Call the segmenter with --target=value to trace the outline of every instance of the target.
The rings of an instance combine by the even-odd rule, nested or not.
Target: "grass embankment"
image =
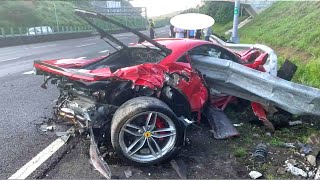
[[[320,88],[320,23],[319,19],[320,9],[320,2],[307,2],[276,2],[269,8],[260,14],[251,22],[242,28],[240,30],[240,35],[241,43],[259,43],[268,45],[274,49],[278,55],[280,66],[284,61],[285,59],[289,59],[298,65],[298,70],[295,75],[293,81],[315,87]]]
[[[23,33],[26,33],[26,28],[40,26],[49,26],[55,29],[57,26],[57,21],[58,21],[60,32],[64,26],[64,28],[88,26],[88,24],[84,21],[74,14],[74,8],[78,7],[86,9],[93,10],[93,8],[89,1],[23,1],[12,1],[6,0],[0,2],[0,28],[4,28],[5,32],[8,33],[11,31],[14,31],[14,33],[19,33],[18,29],[22,28]],[[131,27],[144,27],[144,19],[140,16],[132,16],[128,17],[120,16],[108,16],[118,21]],[[105,25],[101,23],[102,27],[107,28],[111,27],[109,25],[105,26]],[[55,14],[57,15],[57,19],[56,18]],[[128,5],[128,3],[123,5]]]

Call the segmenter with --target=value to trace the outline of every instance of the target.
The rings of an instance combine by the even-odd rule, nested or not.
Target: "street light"
[[[234,13],[233,27],[231,41],[235,43],[239,43],[238,28],[238,22],[239,14],[240,2],[239,0],[235,0]]]

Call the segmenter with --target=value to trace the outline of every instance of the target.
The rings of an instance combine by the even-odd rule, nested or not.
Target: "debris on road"
[[[112,174],[107,163],[105,162],[101,156],[96,143],[92,129],[91,128],[90,145],[89,151],[90,155],[90,159],[91,163],[96,169],[98,171],[106,178],[109,179],[112,177]]]
[[[43,132],[52,131],[54,131],[55,127],[56,126],[51,125],[49,126],[46,124],[42,124],[39,129]]]
[[[319,166],[316,172],[315,177],[314,179],[319,180],[320,178],[320,166]]]
[[[307,161],[313,166],[316,166],[316,157],[312,155],[308,155],[307,157]]]
[[[281,144],[283,147],[290,148],[296,148],[295,143],[285,143]]]
[[[305,144],[298,142],[298,146],[302,149],[300,149],[300,153],[309,154],[311,151],[312,153],[312,148],[309,144]]]
[[[298,176],[307,177],[307,173],[303,170],[297,167],[296,167],[290,163],[287,163],[286,166],[286,170],[292,174],[293,175]]]
[[[312,171],[309,171],[308,174],[308,178],[313,178],[315,175],[316,174]]]
[[[273,135],[269,132],[267,132],[266,135],[267,136],[271,137]]]
[[[264,163],[266,160],[267,155],[268,151],[267,150],[267,146],[265,144],[261,143],[259,144],[258,144],[256,148],[254,154],[253,152],[253,156],[255,160],[256,161],[262,163]]]
[[[181,159],[174,159],[170,161],[170,165],[171,164],[173,168],[177,173],[181,179],[187,179],[187,166],[185,162]]]
[[[257,179],[263,176],[262,175],[260,172],[256,171],[251,171],[249,174],[250,178],[255,179]]]
[[[233,126],[238,127],[244,126],[243,125],[243,123],[235,123],[237,124],[233,124]]]
[[[277,173],[282,175],[286,173],[286,169],[282,167],[279,167],[277,171]]]
[[[124,171],[124,173],[126,177],[126,178],[130,178],[132,175],[132,171],[129,169],[128,169]]]
[[[289,121],[289,125],[291,126],[300,125],[302,124],[302,121]]]

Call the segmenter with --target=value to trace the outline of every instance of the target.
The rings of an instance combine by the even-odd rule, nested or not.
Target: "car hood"
[[[138,31],[124,25],[108,17],[96,12],[80,9],[75,9],[75,14],[82,18],[83,19],[94,28],[97,30],[101,37],[102,38],[106,38],[120,46],[124,48],[128,47],[125,45],[118,39],[114,36],[107,32],[102,29],[95,24],[94,25],[94,20],[90,20],[89,18],[93,18],[102,20],[102,21],[110,23],[134,34],[138,37],[140,42],[145,41],[146,41],[158,48],[162,51],[169,55],[172,51],[173,50],[169,49],[163,45],[162,45],[154,40],[143,34]]]

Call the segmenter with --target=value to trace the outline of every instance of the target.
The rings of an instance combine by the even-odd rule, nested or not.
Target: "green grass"
[[[290,56],[290,60],[297,64],[299,68],[294,77],[293,81],[315,87],[320,88],[320,23],[318,15],[320,14],[320,2],[315,1],[309,2],[304,1],[300,2],[276,2],[269,8],[260,14],[251,22],[238,31],[240,32],[241,43],[259,43],[268,45],[275,49],[287,48],[294,54],[299,51],[311,56],[301,56],[296,55]],[[283,63],[287,56],[278,53],[279,60],[279,64]]]
[[[92,10],[92,7],[89,2],[85,1],[50,1],[46,0],[42,1],[37,0],[33,1],[24,1],[20,0],[14,1],[5,0],[0,2],[0,28],[4,28],[5,32],[10,32],[11,27],[16,34],[18,32],[18,28],[22,28],[23,32],[27,27],[46,26],[50,26],[56,28],[56,22],[55,10],[54,5],[56,8],[57,19],[61,30],[61,27],[73,27],[88,26],[88,24],[76,15],[74,13],[74,8],[79,7],[85,9]],[[130,16],[126,18],[123,16],[109,16],[109,17],[118,21],[131,27],[144,27],[144,20],[140,17]]]
[[[234,151],[233,154],[234,156],[239,158],[244,157],[247,155],[247,150],[245,148],[241,147],[234,147]]]

